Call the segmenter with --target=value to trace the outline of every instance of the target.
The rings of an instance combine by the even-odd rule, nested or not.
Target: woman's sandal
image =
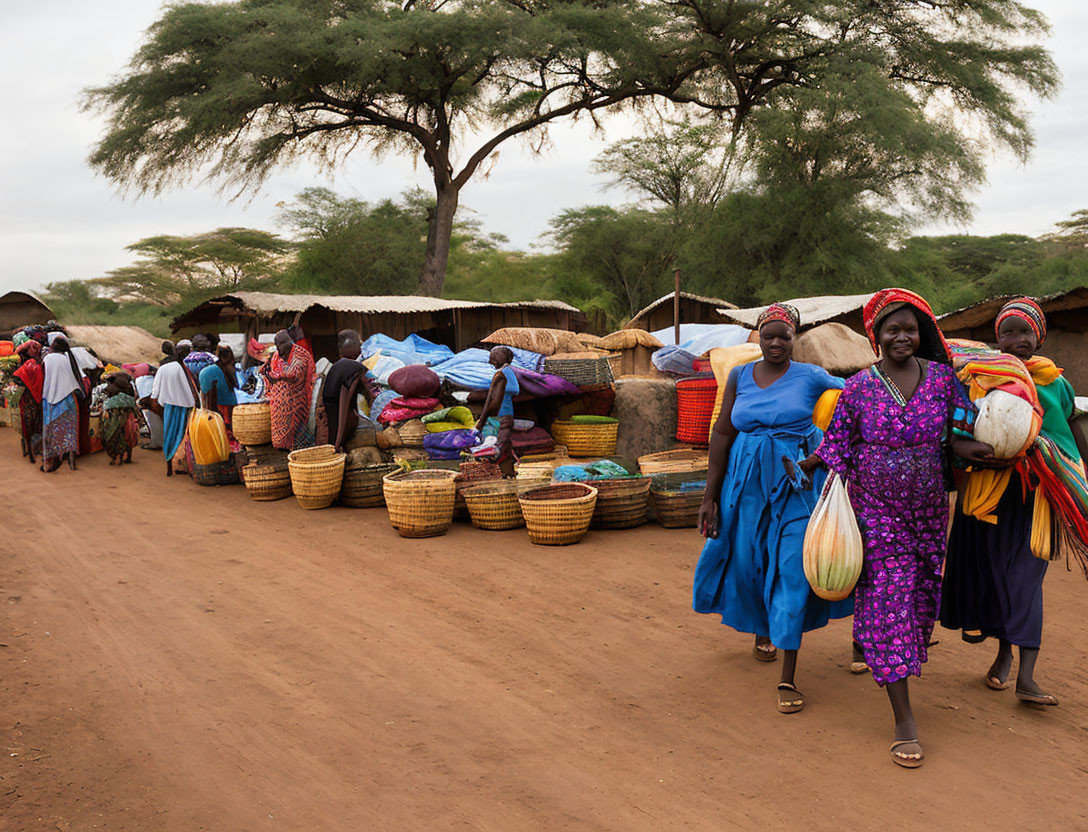
[[[991,675],[984,676],[984,684],[992,690],[1001,691],[1008,689],[1009,685],[1008,681],[1003,682],[995,676]]]
[[[1027,705],[1043,707],[1054,707],[1059,705],[1057,698],[1049,694],[1034,694],[1023,692],[1017,689],[1014,693],[1020,702]]]
[[[757,661],[766,662],[772,662],[776,660],[777,656],[777,649],[773,645],[768,649],[763,649],[758,644],[753,646],[753,656]]]
[[[781,683],[777,686],[778,694],[778,709],[781,714],[789,714],[796,713],[802,710],[805,704],[803,695],[793,684],[787,683]],[[787,697],[782,696],[787,693]]]
[[[905,768],[917,768],[923,765],[925,753],[917,739],[910,739],[908,740],[897,740],[891,744],[889,751],[892,760],[898,765]],[[917,752],[900,750],[908,746],[913,746],[917,748]]]
[[[849,665],[849,671],[851,674],[858,675],[868,672],[870,669],[868,665],[865,661],[852,661]]]

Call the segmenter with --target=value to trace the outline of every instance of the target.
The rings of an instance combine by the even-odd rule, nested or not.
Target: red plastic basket
[[[677,441],[697,445],[707,445],[713,412],[717,397],[717,380],[712,376],[708,378],[694,378],[678,381],[676,385],[677,395]]]

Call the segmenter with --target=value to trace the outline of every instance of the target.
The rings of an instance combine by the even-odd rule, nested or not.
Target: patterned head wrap
[[[863,323],[875,354],[880,355],[877,334],[880,323],[891,314],[907,306],[913,309],[918,320],[920,335],[920,343],[917,356],[946,364],[951,364],[950,351],[930,306],[922,297],[911,291],[900,288],[890,288],[875,293],[865,306],[863,312]]]
[[[1000,310],[995,321],[995,336],[1002,322],[1009,317],[1016,317],[1026,321],[1036,335],[1038,345],[1042,346],[1046,339],[1047,330],[1045,314],[1037,302],[1030,297],[1021,297],[1008,302]]]
[[[791,305],[783,303],[772,303],[759,316],[756,323],[757,331],[762,329],[765,324],[774,321],[782,322],[795,331],[800,327],[800,315],[798,310]]]

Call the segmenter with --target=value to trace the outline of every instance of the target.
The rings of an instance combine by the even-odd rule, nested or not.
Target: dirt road
[[[590,534],[581,545],[559,549],[533,547],[522,531],[486,534],[461,523],[442,539],[403,542],[389,527],[383,510],[301,511],[293,501],[251,503],[242,487],[212,489],[164,476],[159,456],[143,451],[124,473],[108,467],[103,454],[47,477],[20,459],[14,431],[0,430],[0,475],[6,486],[0,566],[0,830],[512,830],[933,829],[1088,828],[1088,583],[1056,565],[1048,578],[1046,635],[1038,673],[1063,706],[1041,714],[981,685],[991,648],[967,646],[946,630],[913,694],[929,759],[921,771],[900,770],[886,757],[892,729],[886,699],[867,676],[848,675],[849,623],[840,622],[805,639],[799,682],[810,703],[800,715],[780,716],[774,708],[778,667],[752,661],[750,640],[690,611],[690,576],[700,548],[696,532],[653,528]]]

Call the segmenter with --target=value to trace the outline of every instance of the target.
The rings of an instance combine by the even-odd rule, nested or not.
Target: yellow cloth
[[[730,372],[736,367],[758,360],[763,356],[759,344],[745,343],[736,346],[712,349],[709,353],[712,369],[718,386],[716,400],[710,424],[711,433],[719,416],[725,389]]]
[[[973,516],[980,521],[996,525],[997,521],[996,509],[1010,481],[1014,468],[973,470],[967,474],[967,480],[962,497],[962,510],[965,515]]]

